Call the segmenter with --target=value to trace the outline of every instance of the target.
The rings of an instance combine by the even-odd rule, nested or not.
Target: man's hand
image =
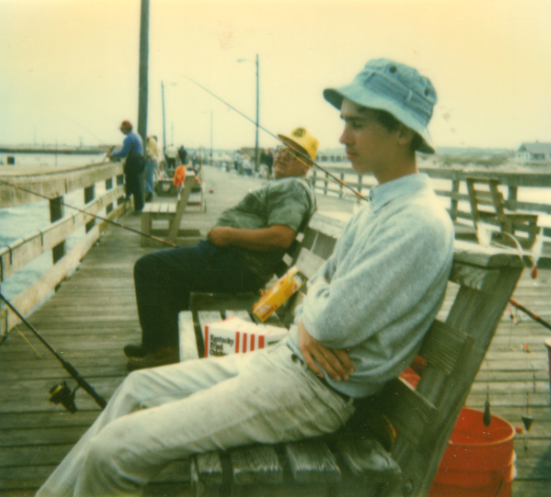
[[[227,227],[213,227],[207,234],[207,239],[212,243],[217,246],[224,247],[232,244],[232,236],[233,228]]]
[[[318,366],[315,361],[319,364],[324,371],[332,378],[337,381],[349,379],[349,373],[354,373],[354,367],[345,351],[338,349],[331,349],[324,346],[310,335],[301,320],[298,325],[299,348],[308,367],[319,377],[323,377],[323,373]]]

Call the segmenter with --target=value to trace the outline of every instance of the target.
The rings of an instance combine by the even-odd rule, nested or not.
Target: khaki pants
[[[335,431],[344,425],[354,410],[352,400],[347,401],[326,386],[299,361],[294,361],[292,352],[283,342],[268,349],[240,355],[203,359],[132,373],[116,391],[103,412],[37,493],[39,497],[136,495],[169,461],[188,457],[192,454],[229,448],[255,442],[274,443],[316,436]]]

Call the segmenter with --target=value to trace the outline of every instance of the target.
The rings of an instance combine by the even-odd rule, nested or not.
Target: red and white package
[[[212,323],[204,326],[203,332],[203,336],[205,347],[205,357],[227,355],[237,353],[244,353],[264,348],[278,342],[286,336],[288,332],[287,329],[270,325],[256,324],[245,320],[235,316],[231,316],[221,321]]]

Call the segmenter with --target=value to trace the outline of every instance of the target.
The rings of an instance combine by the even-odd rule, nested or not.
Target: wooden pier
[[[72,363],[103,397],[108,398],[126,376],[126,359],[122,352],[123,344],[140,341],[140,330],[136,310],[132,271],[134,261],[154,249],[140,246],[139,235],[111,226],[105,230],[74,272],[63,281],[55,296],[29,315],[29,321],[65,359]],[[100,408],[80,389],[75,396],[79,411],[73,415],[48,402],[49,388],[65,379],[73,388],[75,383],[25,326],[18,325],[0,347],[0,496],[24,497],[32,495],[96,417]],[[469,397],[467,406],[483,409],[488,393],[493,414],[503,417],[515,426],[524,427],[521,416],[534,417],[531,430],[516,435],[515,444],[517,476],[513,484],[513,497],[531,497],[551,495],[551,402],[548,358],[544,340],[551,336],[551,332],[512,307],[503,317],[491,349]],[[266,180],[231,175],[214,168],[206,167],[204,172],[205,192],[208,208],[206,213],[189,211],[185,215],[185,227],[199,229],[204,236],[223,209],[236,203],[249,190]],[[551,323],[551,271],[541,269],[535,281],[526,271],[515,293],[515,299]],[[188,495],[189,473],[186,463],[175,463],[167,468],[146,490],[146,495],[155,496]],[[348,200],[318,195],[319,210],[345,218],[352,212],[353,204]],[[128,214],[121,219],[124,224],[139,229],[139,217]]]

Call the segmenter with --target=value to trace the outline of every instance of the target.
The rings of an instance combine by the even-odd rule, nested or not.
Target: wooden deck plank
[[[139,342],[141,334],[135,306],[132,272],[134,261],[155,249],[140,247],[138,235],[110,226],[68,281],[63,283],[56,295],[30,316],[29,320],[44,336],[103,396],[108,397],[126,375],[126,360],[121,349],[127,342]],[[71,446],[99,414],[99,409],[85,393],[77,392],[78,412],[73,415],[48,402],[48,388],[63,379],[74,385],[60,365],[24,326],[19,328],[43,357],[39,358],[17,331],[13,331],[0,348],[0,474],[0,495],[8,497],[26,497],[32,495]],[[513,484],[514,497],[534,497],[548,494],[551,483],[551,400],[549,384],[547,352],[543,342],[551,332],[513,308],[513,315],[522,316],[522,322],[512,325],[507,311],[466,404],[483,409],[489,382],[492,413],[506,419],[514,426],[522,426],[521,416],[526,412],[526,392],[530,391],[529,408],[535,420],[530,432],[525,432],[528,450],[524,450],[524,435],[517,435],[515,441],[518,475]],[[199,229],[203,237],[224,208],[234,204],[261,181],[253,178],[231,176],[206,168],[205,180],[214,193],[206,195],[209,206],[208,213],[189,213],[189,227]],[[540,270],[538,280],[533,280],[525,273],[517,288],[514,298],[545,319],[551,322],[551,271]],[[186,467],[181,465],[177,468],[167,468],[167,474],[158,478],[173,484],[150,484],[144,496],[186,495],[187,479]],[[318,196],[321,210],[352,211],[352,203]],[[139,218],[127,216],[123,222],[139,230]],[[449,306],[455,290],[451,284],[443,307]],[[536,378],[536,393],[533,392],[534,374]],[[524,352],[524,344],[528,344],[530,352]]]

